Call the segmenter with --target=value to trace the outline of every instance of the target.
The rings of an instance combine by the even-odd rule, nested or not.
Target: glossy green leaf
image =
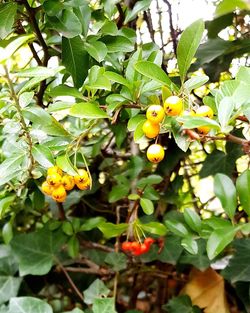
[[[146,187],[148,185],[153,185],[161,183],[163,180],[163,178],[159,175],[158,175],[152,174],[154,175],[150,175],[146,177],[142,178],[139,181],[138,179],[137,186],[138,188],[142,188],[142,189]]]
[[[141,122],[146,120],[145,116],[141,114],[139,114],[129,119],[128,124],[127,126],[129,131],[135,131],[139,123],[141,123]]]
[[[103,37],[102,40],[105,44],[108,50],[108,53],[113,53],[122,52],[124,53],[133,51],[134,47],[134,44],[126,37],[118,35],[116,36],[111,36],[107,35]]]
[[[88,54],[85,50],[84,48],[84,44],[82,40],[78,35],[77,37],[71,38],[67,38],[63,37],[62,42],[62,62],[63,64],[71,75],[73,79],[75,87],[79,88],[80,87],[81,87],[84,81],[87,76],[89,64],[89,58]]]
[[[154,213],[154,205],[152,201],[148,199],[144,198],[141,198],[140,200],[140,204],[144,213],[148,215],[150,215]]]
[[[249,2],[248,4],[247,1],[243,0],[222,0],[218,5],[215,12],[217,16],[223,15],[228,13],[231,12],[235,11],[235,9],[249,10],[250,8]]]
[[[220,127],[218,123],[214,120],[204,117],[199,117],[193,116],[195,117],[189,116],[185,116],[181,117],[178,117],[177,120],[179,122],[183,124],[184,125],[182,125],[184,129],[191,129],[196,128],[202,126],[210,126],[211,128],[220,129]]]
[[[104,237],[108,239],[109,238],[116,237],[120,235],[126,231],[128,227],[128,224],[126,223],[117,224],[109,223],[103,223],[97,226],[100,231],[104,234]]]
[[[52,167],[54,164],[54,158],[50,150],[46,146],[42,145],[36,145],[32,147],[32,154],[35,160],[41,165],[46,168]]]
[[[49,91],[49,95],[54,98],[54,97],[67,96],[71,96],[76,98],[83,99],[83,95],[77,90],[79,89],[66,85],[59,85],[53,88],[53,89]]]
[[[201,75],[203,76],[196,76],[192,77],[189,79],[184,83],[184,87],[186,88],[188,92],[190,92],[194,89],[198,88],[204,85],[209,79],[209,77],[205,75]]]
[[[6,183],[10,180],[14,178],[21,169],[21,165],[23,161],[25,156],[21,154],[17,154],[19,155],[14,155],[3,161],[0,166],[0,185],[4,185]]]
[[[230,97],[225,97],[221,100],[223,101],[220,101],[218,109],[218,116],[219,122],[221,126],[222,130],[223,133],[224,131],[224,130],[228,124],[234,110],[234,102],[232,98]]]
[[[208,240],[207,245],[207,251],[209,259],[211,260],[213,259],[224,250],[226,246],[230,244],[232,242],[237,231],[237,229],[231,226],[220,228],[213,231]]]
[[[136,2],[131,11],[129,9],[127,12],[126,17],[124,23],[125,24],[126,24],[134,19],[135,19],[139,12],[146,10],[150,6],[151,0],[142,0],[137,2]]]
[[[180,73],[181,81],[184,82],[186,75],[187,72],[191,64],[191,63],[201,41],[205,26],[203,20],[200,19],[191,24],[189,27],[184,30],[179,41],[177,49],[177,58],[179,71]]]
[[[198,245],[196,241],[196,240],[193,239],[192,236],[188,236],[184,238],[183,238],[181,242],[181,244],[184,248],[186,250],[190,253],[196,255],[198,252]]]
[[[249,217],[250,215],[250,170],[246,170],[237,178],[236,182],[236,186],[238,197],[239,195],[240,202],[243,208],[248,215]]]
[[[114,186],[110,192],[108,198],[110,203],[113,203],[124,198],[128,195],[130,188],[129,186],[122,184],[120,185]]]
[[[163,236],[166,235],[167,231],[166,227],[162,223],[156,222],[151,222],[144,224],[140,224],[140,227],[145,231],[149,233],[154,234],[159,236]]]
[[[128,87],[129,88],[130,88],[130,84],[129,83],[124,77],[117,73],[109,71],[106,71],[105,74],[106,77],[110,80],[120,84]]]
[[[215,194],[219,199],[223,208],[230,218],[233,219],[235,212],[237,204],[236,191],[236,189],[231,179],[227,176],[223,174],[217,174],[214,178],[214,192]]]
[[[180,222],[176,220],[172,220],[168,219],[170,220],[165,220],[165,225],[167,226],[168,230],[179,236],[184,237],[189,235],[188,229],[185,226],[185,225]]]
[[[163,84],[164,85],[168,86],[170,89],[174,88],[174,84],[173,83],[165,72],[157,65],[149,61],[138,61],[134,66],[136,70],[137,71],[141,74],[147,77]]]
[[[84,44],[87,51],[97,62],[102,62],[105,58],[107,54],[108,50],[106,46],[103,42],[99,41],[95,41],[91,42],[87,42]]]
[[[82,103],[84,102],[82,102],[74,104],[70,110],[70,115],[77,117],[89,119],[108,118],[110,118],[109,117],[105,111],[100,108],[97,104],[88,102]]]
[[[56,162],[57,166],[59,167],[65,172],[72,176],[77,175],[77,171],[74,167],[67,154],[65,154],[57,157]]]
[[[11,195],[9,196],[5,196],[4,198],[0,199],[0,219],[2,219],[5,215],[5,214],[8,210],[11,204],[12,204],[16,197],[16,195]]]
[[[0,18],[1,16],[0,23],[0,38],[3,39],[8,35],[11,33],[15,18],[17,8],[17,4],[15,3],[10,3],[12,2],[8,3],[4,3],[0,5]]]
[[[201,229],[201,221],[200,217],[194,210],[187,208],[184,211],[184,217],[185,221],[192,230],[199,233]]]

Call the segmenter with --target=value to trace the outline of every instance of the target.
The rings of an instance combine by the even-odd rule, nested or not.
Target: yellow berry
[[[204,106],[200,106],[196,111],[196,116],[204,117],[211,118],[209,119],[213,118],[213,111],[209,106],[203,105]]]
[[[82,183],[78,182],[80,183],[76,183],[77,187],[81,190],[85,190],[89,189],[90,185],[90,180],[88,177],[88,180]]]
[[[62,176],[62,170],[57,166],[52,166],[54,167],[50,167],[47,171],[47,175],[50,175],[56,173]]]
[[[48,181],[44,181],[42,184],[41,188],[43,192],[47,195],[51,195],[53,191],[53,187],[46,182]]]
[[[48,175],[46,180],[49,185],[53,187],[57,187],[61,185],[62,181],[62,179],[61,175],[60,175],[57,173],[53,173],[49,175]]]
[[[192,110],[184,110],[181,114],[181,116],[194,116],[197,114]]]
[[[62,185],[54,189],[53,193],[52,191],[52,196],[53,200],[57,201],[58,202],[64,202],[66,198],[67,194],[63,186]]]
[[[143,133],[144,133],[146,137],[151,138],[151,139],[156,137],[159,133],[160,132],[160,128],[159,124],[155,124],[148,120],[146,120],[143,125],[142,127]]]
[[[146,116],[147,118],[151,123],[158,124],[162,122],[164,118],[165,114],[163,107],[160,105],[152,105],[147,109]]]
[[[147,157],[150,162],[154,163],[158,163],[162,161],[164,157],[165,153],[163,147],[159,144],[151,144],[147,150]]]
[[[89,181],[89,176],[87,171],[83,169],[79,169],[78,171],[78,175],[74,176],[75,185],[76,184],[83,184]]]
[[[211,128],[208,126],[199,126],[201,127],[197,127],[198,132],[203,135],[204,135],[208,134]]]
[[[180,115],[183,109],[183,102],[181,98],[177,96],[171,96],[167,98],[164,103],[164,109],[166,114],[170,116],[175,116]]]
[[[73,189],[75,184],[74,178],[73,177],[69,175],[66,175],[62,177],[62,184],[65,189],[66,190],[68,191]]]

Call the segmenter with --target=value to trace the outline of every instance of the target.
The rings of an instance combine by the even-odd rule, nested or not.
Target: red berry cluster
[[[137,256],[149,252],[151,245],[156,241],[152,238],[149,237],[145,239],[143,243],[140,243],[136,241],[131,242],[127,241],[123,242],[122,245],[122,250],[125,252],[131,252],[132,255]]]

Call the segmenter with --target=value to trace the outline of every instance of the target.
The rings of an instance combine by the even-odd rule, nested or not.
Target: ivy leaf
[[[166,311],[169,313],[178,313],[182,312],[189,313],[202,313],[202,311],[197,306],[193,306],[190,297],[186,295],[182,295],[171,299],[167,304],[162,307],[164,311]]]
[[[13,251],[17,258],[19,263],[19,270],[21,277],[29,274],[34,275],[44,275],[48,273],[53,265],[54,255],[61,247],[65,242],[65,236],[60,229],[56,231],[52,232],[46,226],[39,231],[32,233],[18,235],[13,238],[11,242],[11,246]]]
[[[93,304],[95,300],[95,299],[99,298],[106,297],[109,295],[110,291],[103,282],[102,280],[98,279],[96,279],[84,292],[84,302],[87,304]]]
[[[112,253],[108,253],[104,261],[113,268],[111,269],[115,271],[120,271],[126,269],[127,267],[127,258],[125,254],[124,253],[110,252]]]
[[[95,298],[93,305],[92,310],[93,308],[93,313],[117,313],[117,311],[115,309],[115,303],[114,298],[105,298],[101,299],[97,298],[96,300]]]
[[[32,313],[36,312],[49,313],[53,313],[51,306],[44,301],[41,300],[36,298],[30,297],[19,297],[17,298],[13,298],[10,300],[8,313]]]

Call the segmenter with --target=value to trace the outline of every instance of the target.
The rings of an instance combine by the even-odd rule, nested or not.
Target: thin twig
[[[168,7],[169,20],[170,30],[170,32],[173,44],[173,47],[175,55],[177,55],[177,39],[176,32],[173,25],[172,8],[172,6],[168,0],[163,0],[165,4],[166,3]]]

